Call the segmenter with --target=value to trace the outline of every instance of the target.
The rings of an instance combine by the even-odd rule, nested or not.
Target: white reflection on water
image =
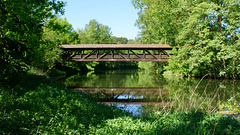
[[[142,109],[143,105],[135,104],[129,104],[125,105],[121,104],[115,104],[113,105],[120,109],[124,110],[130,113],[132,113],[133,116],[142,116],[143,112]],[[114,98],[119,99],[143,99],[144,97],[143,95],[139,96],[136,96],[132,94],[124,94],[120,95],[115,95]]]
[[[138,96],[136,96],[132,94],[123,94],[121,95],[115,95],[114,98],[117,99],[144,99],[144,95]]]

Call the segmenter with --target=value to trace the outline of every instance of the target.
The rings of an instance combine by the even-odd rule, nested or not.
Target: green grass
[[[161,113],[156,116],[146,119],[148,118],[119,117],[121,118],[111,119],[106,121],[106,125],[100,128],[95,128],[92,133],[101,134],[137,134],[135,135],[142,134],[178,134],[176,135],[183,134],[219,134],[217,135],[224,134],[240,134],[240,128],[238,121],[223,117],[219,115],[211,115],[200,111],[194,112],[196,111],[188,111],[190,112],[173,113],[169,114],[165,113]]]
[[[19,84],[13,87],[3,86],[0,87],[0,134],[240,134],[240,122],[234,119],[216,114],[212,114],[202,111],[175,112],[171,113],[166,112],[160,113],[153,113],[148,116],[142,118],[130,116],[130,115],[116,108],[101,104],[97,104],[96,99],[93,95],[86,94],[79,92],[73,92],[61,86],[44,76],[40,76],[29,74],[21,77]]]

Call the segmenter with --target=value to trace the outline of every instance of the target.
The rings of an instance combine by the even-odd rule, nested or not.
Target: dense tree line
[[[169,44],[172,46],[178,46],[178,50],[173,50],[174,56],[169,61],[168,69],[173,71],[175,73],[181,74],[185,76],[202,76],[206,74],[217,77],[236,78],[240,76],[240,58],[239,60],[240,52],[240,24],[239,20],[240,16],[240,2],[237,0],[194,0],[196,1],[188,0],[170,0],[166,1],[162,0],[151,1],[147,0],[131,0],[135,7],[135,8],[139,9],[139,17],[137,21],[137,25],[141,30],[141,40],[145,43],[164,43]]]
[[[12,77],[11,74],[26,72],[31,66],[44,70],[46,70],[55,65],[56,62],[61,63],[61,50],[57,47],[61,44],[115,44],[119,43],[123,44],[130,43],[149,43],[147,44],[158,43],[169,44],[172,46],[178,46],[178,49],[173,50],[174,56],[169,61],[168,69],[176,73],[186,76],[202,76],[206,74],[219,77],[236,78],[240,76],[240,42],[239,37],[240,25],[239,21],[240,15],[240,2],[235,0],[222,0],[218,1],[212,0],[198,0],[194,1],[184,0],[165,1],[159,0],[155,1],[141,0],[132,0],[133,5],[139,10],[139,17],[137,21],[137,25],[141,30],[141,37],[137,40],[129,40],[123,37],[116,37],[112,36],[110,27],[102,24],[95,20],[92,20],[82,29],[75,31],[72,26],[67,21],[56,14],[63,14],[65,2],[59,1],[46,0],[38,1],[23,1],[1,0],[0,7],[1,18],[0,25],[0,57],[1,67],[0,80],[4,80]],[[125,64],[114,64],[110,62],[96,63],[80,63],[81,67],[100,67],[117,67]]]
[[[0,5],[0,36],[0,64],[1,62],[0,71],[0,81],[3,82],[7,80],[13,80],[23,73],[27,72],[32,67],[45,71],[47,71],[58,63],[61,63],[61,56],[62,52],[58,45],[65,44],[107,44],[126,43],[129,41],[125,38],[121,38],[113,37],[111,31],[110,27],[102,24],[95,20],[91,20],[84,28],[77,31],[73,29],[72,25],[68,23],[66,19],[62,19],[61,16],[64,12],[65,3],[61,1],[51,0],[41,0],[23,1],[1,0]],[[89,67],[93,68],[97,66],[109,68],[116,68],[124,64],[106,62],[101,64],[97,62],[87,63],[69,63],[66,64],[68,66],[80,69]]]

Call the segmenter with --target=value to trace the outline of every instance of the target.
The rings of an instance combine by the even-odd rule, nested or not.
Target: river
[[[96,72],[89,72],[85,75],[78,75],[72,76],[61,81],[65,85],[71,88],[75,91],[82,91],[88,93],[92,93],[96,95],[99,103],[103,103],[115,106],[131,113],[136,116],[142,116],[152,112],[171,111],[182,111],[202,109],[209,112],[224,111],[229,110],[229,108],[239,111],[238,106],[234,105],[235,101],[239,101],[240,84],[240,80],[225,80],[207,79],[207,77],[203,79],[189,78],[184,78],[168,75],[159,75],[153,72],[141,70],[128,70],[114,70],[95,73]]]

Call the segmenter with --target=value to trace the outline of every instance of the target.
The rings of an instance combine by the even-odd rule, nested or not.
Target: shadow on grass
[[[0,134],[26,134],[49,133],[67,133],[71,132],[82,133],[86,133],[88,128],[91,126],[96,126],[103,123],[103,121],[107,119],[111,119],[125,114],[115,108],[105,105],[96,103],[96,99],[91,95],[82,93],[75,93],[58,85],[54,82],[47,78],[43,76],[30,75],[26,75],[19,86],[11,88],[12,87],[1,87],[0,110]]]

